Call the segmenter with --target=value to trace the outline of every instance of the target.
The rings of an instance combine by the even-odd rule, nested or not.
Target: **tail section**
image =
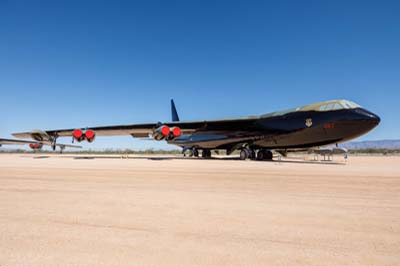
[[[173,99],[171,99],[171,109],[172,121],[175,122],[180,121],[179,118],[176,108],[175,104]]]

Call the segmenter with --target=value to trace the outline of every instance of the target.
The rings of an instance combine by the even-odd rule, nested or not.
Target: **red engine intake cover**
[[[42,148],[42,144],[38,143],[30,143],[29,146],[30,148],[35,150],[36,149],[41,149]]]
[[[162,126],[161,131],[161,132],[164,136],[168,136],[170,132],[170,128],[167,126]]]
[[[94,139],[95,135],[95,132],[91,130],[87,130],[85,133],[86,138],[89,140]]]
[[[83,134],[82,130],[78,129],[75,129],[73,132],[73,137],[78,140],[82,138]]]
[[[173,135],[174,137],[178,137],[181,136],[181,129],[178,127],[174,127],[172,130]]]

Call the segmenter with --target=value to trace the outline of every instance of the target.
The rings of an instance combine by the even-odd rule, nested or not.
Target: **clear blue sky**
[[[0,80],[1,102],[0,136],[9,137],[12,132],[36,129],[49,129],[161,121],[170,120],[169,98],[174,97],[182,120],[209,119],[258,114],[329,99],[344,98],[352,100],[381,116],[382,122],[378,128],[360,139],[400,138],[400,1],[93,1],[0,1]],[[167,147],[159,143],[135,140],[130,137],[116,138],[100,138],[85,147],[100,148],[110,147],[125,148]]]

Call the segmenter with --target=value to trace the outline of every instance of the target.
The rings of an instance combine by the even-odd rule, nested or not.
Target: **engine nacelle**
[[[85,137],[88,142],[91,143],[94,141],[95,137],[95,132],[92,130],[87,130],[85,133]]]
[[[73,139],[77,141],[78,142],[80,142],[84,140],[85,138],[85,136],[82,130],[80,129],[75,129],[73,132]]]
[[[175,127],[171,128],[171,133],[173,134],[171,134],[173,138],[175,138],[180,137],[182,133],[181,134],[181,129],[178,127]]]
[[[181,136],[181,129],[178,127],[174,127],[170,128],[170,133],[166,138],[166,140],[172,140],[180,136]]]
[[[79,142],[86,140],[90,143],[94,141],[95,137],[95,132],[92,130],[86,130],[86,132],[84,132],[80,129],[75,129],[73,132],[73,139]]]
[[[30,142],[29,147],[34,150],[38,150],[42,148],[43,146],[43,144],[41,143],[31,143]]]
[[[161,126],[155,129],[153,133],[153,137],[154,139],[159,141],[160,140],[166,139],[170,135],[171,131],[169,127],[165,125],[161,125]]]

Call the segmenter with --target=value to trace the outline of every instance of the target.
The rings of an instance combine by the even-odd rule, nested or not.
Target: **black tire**
[[[206,149],[203,149],[202,152],[202,158],[211,158],[211,151]]]
[[[264,150],[259,150],[257,153],[257,160],[264,160],[265,156]]]
[[[273,153],[269,150],[265,150],[264,153],[264,160],[272,161],[273,159]]]
[[[193,151],[192,152],[194,157],[198,157],[199,155],[199,153],[197,149],[193,149]]]
[[[254,149],[250,149],[249,152],[249,157],[251,160],[255,160],[256,158],[256,153]]]
[[[245,160],[249,157],[249,153],[247,149],[242,149],[240,153],[240,158],[241,160]]]

